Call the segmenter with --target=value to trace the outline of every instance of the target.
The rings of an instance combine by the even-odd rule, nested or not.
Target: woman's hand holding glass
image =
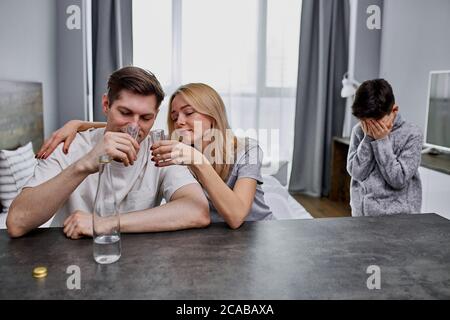
[[[165,134],[163,129],[154,129],[156,130],[151,130],[149,133],[150,141],[150,145],[152,145],[157,142],[163,140],[165,140]]]
[[[204,156],[201,152],[194,148],[190,146],[180,142],[173,140],[162,140],[153,144],[151,148],[152,154],[151,160],[155,162],[155,166],[162,167],[173,165],[190,165],[201,164],[205,162]]]

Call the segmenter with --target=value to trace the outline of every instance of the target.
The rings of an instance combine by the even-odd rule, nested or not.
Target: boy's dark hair
[[[159,82],[153,73],[138,67],[132,66],[128,66],[117,70],[109,76],[107,87],[107,94],[110,107],[116,99],[118,99],[122,90],[127,90],[133,93],[145,96],[155,95],[157,102],[157,109],[164,98],[165,94]]]
[[[395,99],[391,85],[385,79],[375,79],[373,80],[367,80],[360,85],[356,92],[354,101],[352,107],[352,113],[356,118],[361,119],[372,118],[377,120],[380,119],[391,112],[395,103]]]

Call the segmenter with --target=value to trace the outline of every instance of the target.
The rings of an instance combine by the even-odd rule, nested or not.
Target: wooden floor
[[[342,202],[336,202],[332,201],[327,198],[319,198],[303,195],[293,195],[294,198],[315,218],[345,217],[351,216],[351,210],[350,205]]]

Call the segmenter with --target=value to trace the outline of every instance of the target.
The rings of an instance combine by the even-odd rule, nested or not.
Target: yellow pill
[[[47,268],[45,267],[37,267],[33,269],[33,277],[38,278],[42,278],[47,276]]]

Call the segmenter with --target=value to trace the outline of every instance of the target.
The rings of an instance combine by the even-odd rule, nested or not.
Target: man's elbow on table
[[[11,238],[17,238],[22,236],[26,234],[29,230],[27,230],[21,221],[20,217],[23,216],[20,212],[20,206],[17,205],[17,198],[16,198],[11,205],[9,209],[8,214],[6,221],[7,232]]]
[[[204,228],[209,226],[211,222],[210,218],[209,205],[207,200],[205,196],[203,199],[196,199],[195,207],[195,213],[196,211],[195,218],[196,216],[195,221],[194,223],[197,228]]]
[[[210,225],[210,219],[209,204],[207,199],[200,185],[196,184],[190,184],[178,189],[172,197],[171,201],[178,201],[178,211],[180,207],[186,210],[187,214],[183,215],[184,219],[184,228],[204,228]]]
[[[192,221],[191,222],[194,228],[204,228],[209,226],[211,221],[210,219],[209,204],[205,196],[202,191],[201,193],[192,194],[188,197],[190,201],[192,210],[193,213],[191,217]]]

